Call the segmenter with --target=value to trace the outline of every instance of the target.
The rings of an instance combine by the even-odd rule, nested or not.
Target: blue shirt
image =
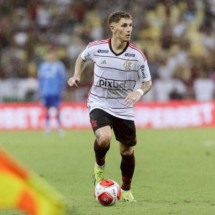
[[[64,64],[62,62],[58,61],[49,62],[45,61],[39,66],[38,74],[39,86],[40,96],[44,97],[45,96],[61,96],[66,86],[66,72]]]

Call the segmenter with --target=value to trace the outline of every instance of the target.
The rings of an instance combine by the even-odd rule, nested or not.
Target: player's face
[[[131,41],[130,40],[133,26],[132,28],[132,21],[131,19],[127,19],[123,18],[117,23],[112,23],[111,25],[111,29],[113,34],[113,38],[114,37],[118,39],[123,42]]]
[[[56,59],[56,54],[53,52],[49,52],[48,54],[47,52],[46,59],[48,61],[55,61]]]

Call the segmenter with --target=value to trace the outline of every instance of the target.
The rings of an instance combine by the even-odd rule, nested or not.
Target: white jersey
[[[90,60],[94,62],[94,79],[93,84],[90,91],[87,104],[90,111],[96,108],[102,109],[112,115],[120,118],[130,120],[134,120],[134,112],[133,107],[127,106],[124,100],[129,93],[133,91],[144,82],[151,80],[151,77],[148,66],[147,61],[143,53],[136,46],[129,42],[125,48],[121,53],[117,54],[112,50],[111,46],[110,39],[105,40],[97,41],[89,43],[85,50],[82,52],[81,57],[84,61]]]

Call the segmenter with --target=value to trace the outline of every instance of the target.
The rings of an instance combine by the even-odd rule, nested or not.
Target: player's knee
[[[106,146],[110,145],[111,140],[111,136],[107,134],[103,134],[105,135],[101,135],[97,140],[99,145],[102,146],[106,147]]]
[[[126,148],[123,150],[121,150],[120,154],[123,156],[133,156],[134,152],[134,148],[132,147],[128,147],[130,148]]]

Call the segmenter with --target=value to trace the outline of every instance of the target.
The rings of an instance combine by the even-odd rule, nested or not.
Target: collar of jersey
[[[111,39],[109,39],[109,47],[111,51],[114,55],[118,56],[125,52],[128,46],[129,46],[129,42],[128,41],[124,49],[119,53],[114,52],[114,50],[112,48],[111,43]]]

